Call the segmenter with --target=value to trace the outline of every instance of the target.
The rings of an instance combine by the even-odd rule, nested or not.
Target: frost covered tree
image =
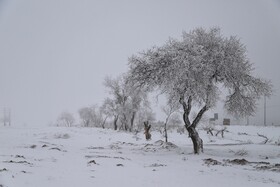
[[[104,106],[102,105],[99,109],[99,113],[101,122],[101,126],[104,130],[106,122],[109,117],[109,114],[108,114],[106,109],[102,107]]]
[[[129,101],[128,108],[130,115],[130,125],[129,130],[131,131],[133,130],[136,117],[137,113],[139,113],[141,106],[145,111],[145,108],[149,108],[149,103],[147,99],[147,94],[140,89],[135,88],[133,85],[129,85],[129,82],[127,82],[129,90],[128,89],[129,97]]]
[[[91,108],[89,107],[84,107],[80,109],[79,108],[78,114],[79,112],[79,116],[82,121],[82,126],[87,127],[91,126],[90,125],[91,119]]]
[[[74,125],[75,120],[74,116],[70,113],[68,112],[64,112],[62,113],[61,113],[57,120],[57,126],[63,126],[70,127]]]
[[[178,115],[175,115],[176,113],[179,109],[179,104],[178,106],[177,102],[171,102],[173,103],[169,103],[165,106],[164,106],[161,108],[166,117],[165,119],[164,126],[164,132],[165,142],[168,142],[168,137],[167,128],[168,130],[167,125],[170,123],[176,124],[180,123],[180,120],[178,119]]]
[[[103,103],[102,108],[103,112],[109,117],[113,117],[113,120],[114,130],[117,130],[118,129],[118,125],[117,125],[119,117],[119,114],[118,105],[114,100],[110,98],[106,98]]]
[[[104,110],[109,114],[114,115],[114,124],[115,130],[117,127],[117,122],[119,118],[120,124],[120,129],[132,131],[134,126],[136,115],[142,105],[147,105],[147,94],[140,89],[133,86],[130,81],[127,80],[125,76],[121,76],[115,79],[108,77],[106,77],[104,84],[107,88],[112,98],[107,98],[104,103]]]
[[[170,101],[174,100],[180,103],[183,109],[183,120],[186,128],[193,143],[194,153],[198,154],[202,151],[203,143],[196,129],[197,125],[206,111],[215,106],[221,92],[226,90],[227,94],[224,106],[227,111],[231,114],[241,116],[246,116],[253,115],[256,107],[256,101],[263,95],[269,96],[272,90],[270,82],[254,76],[252,72],[253,68],[247,56],[246,48],[237,37],[233,36],[227,37],[222,36],[219,28],[212,28],[208,30],[202,28],[198,28],[188,32],[183,32],[181,40],[171,38],[165,45],[158,47],[154,47],[129,58],[129,68],[130,66],[129,78],[136,85],[150,91],[157,89],[166,94]],[[194,120],[190,120],[190,113],[194,107],[199,108],[198,112]]]
[[[112,101],[111,104],[114,104],[115,106],[118,118],[119,121],[120,119],[121,124],[120,129],[128,130],[128,111],[127,107],[129,94],[128,95],[128,90],[125,83],[124,78],[120,76],[120,77],[114,79],[110,77],[106,77],[104,83],[105,87],[108,89],[109,93],[113,98],[108,99]]]
[[[102,107],[98,107],[97,105],[94,105],[90,107],[84,107],[82,108],[78,111],[80,118],[82,121],[84,127],[100,127],[105,128],[105,124],[107,117],[107,116],[103,111]]]

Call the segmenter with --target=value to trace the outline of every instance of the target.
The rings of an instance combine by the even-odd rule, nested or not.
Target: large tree
[[[165,45],[158,47],[156,46],[129,58],[129,67],[130,65],[129,79],[135,84],[150,91],[157,89],[163,93],[167,94],[169,100],[177,100],[181,105],[184,111],[183,118],[186,128],[193,143],[194,153],[198,154],[202,151],[203,143],[196,129],[197,125],[206,111],[215,106],[221,91],[227,91],[225,103],[225,109],[231,114],[241,116],[248,116],[254,114],[256,106],[256,101],[263,95],[269,96],[271,92],[271,83],[253,75],[252,63],[249,62],[245,45],[235,36],[225,37],[221,35],[219,28],[212,28],[208,30],[202,28],[198,28],[188,33],[183,31],[182,40],[170,39]],[[198,113],[191,122],[190,114],[194,106],[199,108]]]

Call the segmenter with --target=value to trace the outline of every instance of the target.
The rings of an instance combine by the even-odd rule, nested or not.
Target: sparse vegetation
[[[161,173],[176,168],[176,176],[181,176],[177,178],[157,178],[139,175],[140,180],[151,180],[161,185],[172,184],[185,184],[186,179],[190,180],[199,176],[201,180],[208,180],[210,172],[212,177],[223,178],[224,181],[231,180],[231,176],[239,177],[242,183],[248,182],[246,178],[242,177],[245,171],[248,176],[252,178],[256,178],[262,175],[259,181],[253,183],[263,185],[266,180],[274,180],[265,184],[272,185],[280,183],[277,177],[280,170],[280,150],[276,148],[274,142],[269,141],[265,144],[260,144],[261,137],[254,135],[243,135],[238,132],[248,132],[248,129],[252,130],[253,127],[229,126],[227,135],[222,138],[201,133],[202,138],[205,139],[205,153],[199,157],[191,156],[192,152],[192,147],[191,142],[186,142],[185,138],[188,134],[180,134],[174,129],[169,131],[169,141],[165,142],[157,129],[152,131],[153,139],[148,141],[141,132],[136,139],[134,133],[97,128],[86,128],[73,127],[69,128],[63,127],[52,127],[41,129],[22,128],[16,129],[3,128],[0,132],[0,140],[4,140],[7,142],[0,147],[0,163],[2,164],[0,170],[0,176],[10,180],[3,183],[8,186],[11,182],[20,184],[25,183],[33,184],[30,186],[38,186],[33,177],[37,177],[48,185],[58,186],[71,182],[89,181],[89,186],[93,184],[90,179],[94,178],[94,182],[100,184],[104,185],[104,178],[115,175],[121,172],[121,176],[127,176],[130,184],[135,182],[135,173],[158,172],[157,175],[165,176]],[[278,135],[274,128],[266,128],[255,127],[254,131],[272,135],[274,137]],[[114,184],[123,184],[123,178],[115,178]],[[189,172],[188,178],[184,178],[186,169],[190,171],[194,169],[199,172]],[[215,186],[216,182],[207,181],[208,186]],[[148,127],[152,128],[149,123],[145,123]],[[59,183],[55,178],[59,176]],[[20,141],[24,138],[26,142]],[[204,129],[197,129],[201,132]],[[252,143],[247,144],[248,140]],[[10,131],[14,133],[6,133]],[[194,180],[194,184],[198,184]],[[210,138],[208,141],[206,137]]]

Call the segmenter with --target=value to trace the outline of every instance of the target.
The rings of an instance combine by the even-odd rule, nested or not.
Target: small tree
[[[166,106],[162,107],[162,110],[166,116],[166,118],[164,124],[164,132],[165,142],[169,142],[168,141],[167,126],[170,121],[174,123],[175,122],[177,122],[178,116],[174,115],[177,110],[179,110],[179,106],[178,103],[174,102],[172,103],[168,103]]]
[[[170,101],[174,100],[180,103],[183,109],[183,120],[186,128],[193,143],[194,153],[197,154],[202,150],[203,144],[196,129],[197,125],[206,111],[214,107],[219,97],[221,85],[228,93],[225,103],[225,109],[231,114],[243,117],[253,115],[256,107],[256,101],[263,95],[269,96],[271,93],[271,85],[268,81],[255,77],[252,72],[253,68],[247,57],[246,48],[237,37],[232,36],[228,38],[221,35],[219,28],[213,28],[208,31],[202,28],[198,28],[188,33],[184,32],[182,36],[182,40],[171,39],[164,45],[160,47],[154,47],[137,55],[132,56],[129,60],[130,72],[129,79],[135,83],[133,84],[151,91],[157,89],[166,94]],[[190,119],[190,113],[194,106],[200,109],[192,122]]]

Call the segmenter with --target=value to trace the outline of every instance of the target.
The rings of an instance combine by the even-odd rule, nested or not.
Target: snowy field
[[[32,128],[0,127],[0,187],[70,187],[109,186],[134,187],[139,186],[152,187],[203,186],[212,187],[216,186],[249,187],[280,186],[280,127],[273,127],[230,126],[224,138],[209,135],[203,130],[199,131],[204,143],[204,152],[199,155],[192,154],[192,143],[186,134],[180,134],[176,132],[169,133],[170,144],[163,143],[164,139],[160,133],[152,131],[152,141],[145,141],[143,132],[137,134],[92,128],[66,128],[58,127]],[[258,135],[257,133],[268,137],[268,142],[264,144],[265,138]]]

